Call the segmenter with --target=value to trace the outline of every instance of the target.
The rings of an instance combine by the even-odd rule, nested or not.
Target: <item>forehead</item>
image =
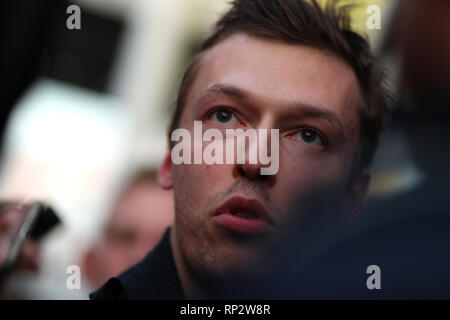
[[[350,124],[356,121],[357,108],[360,97],[358,82],[352,69],[342,60],[333,55],[321,50],[299,45],[293,45],[277,41],[262,39],[242,33],[238,33],[228,37],[204,53],[201,59],[198,71],[187,95],[184,114],[189,113],[189,108],[193,101],[205,90],[217,84],[233,86],[251,94],[261,101],[277,108],[271,108],[269,112],[275,112],[280,109],[282,105],[289,103],[299,103],[316,106],[326,109],[331,109],[341,117],[344,124]]]

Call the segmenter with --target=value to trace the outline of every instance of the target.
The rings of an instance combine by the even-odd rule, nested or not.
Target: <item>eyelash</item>
[[[323,146],[326,147],[329,145],[329,141],[326,135],[320,130],[316,128],[309,126],[304,126],[299,128],[286,136],[290,137],[294,136],[293,135],[298,133],[302,130],[311,130],[317,133],[322,141],[323,142]],[[227,110],[233,113],[233,114],[240,123],[245,125],[241,119],[240,115],[234,108],[226,106],[217,106],[207,111],[206,115],[205,113],[205,118],[208,119],[214,114],[214,112],[221,110]]]
[[[210,110],[209,109],[205,115],[206,120],[207,119],[211,119],[209,118],[216,112],[220,110],[226,110],[231,112],[241,124],[244,124],[242,120],[241,119],[240,114],[233,108],[225,106],[218,106],[216,107],[215,107]]]
[[[322,140],[324,148],[325,146],[326,148],[329,144],[328,138],[326,136],[322,131],[313,127],[307,126],[303,126],[305,127],[301,127],[292,133],[289,134],[288,137],[291,137],[299,133],[303,130],[310,130],[316,132],[320,139]]]

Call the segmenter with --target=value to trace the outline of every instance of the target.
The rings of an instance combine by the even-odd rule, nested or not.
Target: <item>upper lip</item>
[[[239,210],[253,214],[259,219],[263,220],[272,225],[275,225],[275,222],[261,202],[255,199],[240,197],[242,196],[235,196],[226,201],[223,205],[220,206],[215,215],[219,215],[227,212],[232,213]]]

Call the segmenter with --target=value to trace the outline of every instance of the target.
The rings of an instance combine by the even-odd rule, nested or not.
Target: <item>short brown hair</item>
[[[232,34],[240,32],[266,39],[277,40],[292,44],[303,45],[327,51],[346,61],[352,68],[359,82],[364,104],[360,109],[359,115],[360,123],[360,137],[359,150],[356,155],[355,164],[356,171],[369,167],[374,155],[381,132],[388,115],[388,91],[384,85],[384,71],[379,62],[371,52],[367,40],[351,30],[350,23],[349,6],[338,6],[338,1],[330,1],[324,9],[314,0],[309,1],[301,0],[234,0],[230,9],[217,23],[213,32],[202,44],[198,53],[192,60],[185,73],[179,90],[175,109],[169,131],[169,139],[173,130],[178,127],[188,90],[195,76],[201,58],[201,54]]]

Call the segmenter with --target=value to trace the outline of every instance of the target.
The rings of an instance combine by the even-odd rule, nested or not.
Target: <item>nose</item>
[[[236,162],[233,172],[233,174],[236,179],[243,178],[256,182],[257,181],[266,185],[267,186],[271,186],[275,184],[278,171],[279,159],[279,152],[278,143],[279,138],[277,130],[270,130],[273,129],[272,120],[269,118],[264,120],[257,129],[255,135],[247,140],[248,144],[244,142],[245,144],[245,161],[242,161],[242,153],[237,155],[241,160]],[[241,144],[244,140],[240,140]]]
[[[275,184],[276,175],[262,175],[260,171],[261,167],[263,167],[262,165],[254,164],[239,164],[235,166],[234,171],[233,173],[235,178],[242,178],[254,181],[259,181],[262,183],[266,184],[267,186],[271,186]]]
[[[254,182],[258,182],[263,184],[269,187],[274,185],[276,181],[277,174],[267,175],[269,174],[262,174],[261,169],[270,166],[270,164],[263,164],[258,157],[256,164],[250,163],[247,155],[245,163],[241,164],[234,164],[233,175],[235,179],[246,179]]]

